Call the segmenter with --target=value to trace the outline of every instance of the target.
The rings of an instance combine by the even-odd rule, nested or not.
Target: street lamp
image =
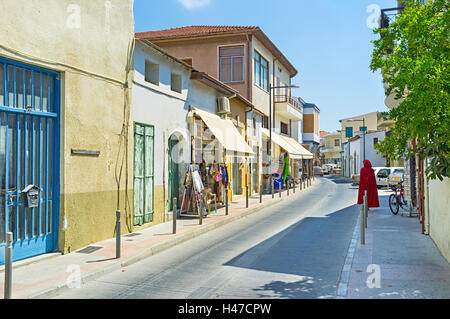
[[[363,122],[363,160],[364,162],[366,158],[365,153],[365,137],[367,129],[365,125],[365,118],[361,119],[347,120],[347,122]]]

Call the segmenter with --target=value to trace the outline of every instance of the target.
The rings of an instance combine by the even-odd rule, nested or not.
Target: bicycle
[[[390,195],[389,198],[389,206],[391,211],[394,215],[398,215],[399,209],[401,206],[402,208],[407,206],[407,202],[404,198],[404,191],[403,182],[401,182],[397,185],[399,186],[395,185],[390,188],[396,193]]]

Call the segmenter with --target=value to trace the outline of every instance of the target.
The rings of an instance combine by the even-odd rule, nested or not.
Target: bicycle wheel
[[[398,199],[395,194],[391,194],[389,197],[389,205],[391,212],[395,215],[397,215],[399,210],[399,203]]]

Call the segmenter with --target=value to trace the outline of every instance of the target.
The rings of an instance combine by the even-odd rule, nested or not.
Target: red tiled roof
[[[163,40],[178,39],[207,36],[218,34],[225,34],[242,33],[246,32],[254,34],[265,46],[271,50],[276,57],[288,68],[291,77],[294,77],[298,72],[295,68],[268,37],[264,33],[258,26],[216,26],[193,25],[195,26],[188,26],[169,29],[135,33],[135,38],[155,42]]]
[[[259,29],[258,27],[250,26],[205,26],[200,25],[196,26],[189,26],[169,29],[153,31],[141,32],[136,33],[135,36],[138,39],[145,39],[152,40],[164,38],[164,39],[171,38],[181,37],[185,36],[202,35],[215,34],[217,33],[232,32],[253,31]]]

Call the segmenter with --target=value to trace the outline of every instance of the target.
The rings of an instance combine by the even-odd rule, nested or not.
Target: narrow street
[[[203,299],[208,298],[335,298],[340,275],[360,209],[355,204],[357,188],[330,177],[319,178],[318,183],[307,196],[300,195],[283,201],[279,204],[215,230],[121,270],[106,275],[77,288],[70,289],[54,298],[169,298]]]

